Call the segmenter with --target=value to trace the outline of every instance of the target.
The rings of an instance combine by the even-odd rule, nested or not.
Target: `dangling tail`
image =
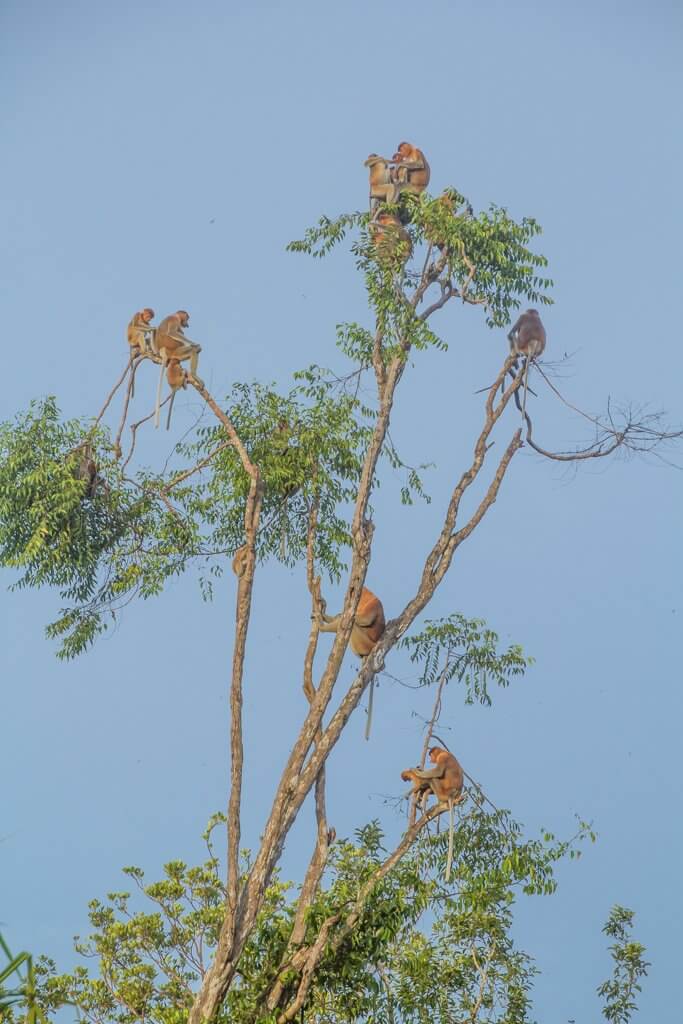
[[[524,389],[522,407],[522,412],[523,422],[526,418],[526,404],[528,385],[528,378],[530,358],[528,354],[525,358],[524,375]]]
[[[374,687],[375,683],[374,676],[370,683],[365,734],[365,740],[368,741],[370,737],[372,720],[374,697]]]
[[[162,388],[163,378],[165,367],[163,361],[161,365],[156,399],[155,414],[154,424],[157,429],[160,424],[160,408]]]
[[[454,823],[453,810],[454,806],[452,797],[448,798],[449,810],[449,832],[448,851],[445,875],[445,881],[449,882],[452,867],[454,839]]]
[[[173,407],[176,391],[176,389],[172,389],[166,423],[166,430],[168,431],[170,428],[171,418]]]

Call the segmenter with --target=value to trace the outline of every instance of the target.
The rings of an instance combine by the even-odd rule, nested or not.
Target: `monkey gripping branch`
[[[440,310],[453,300],[478,307],[491,329],[507,327],[521,304],[548,305],[546,260],[528,247],[540,230],[532,218],[516,222],[497,206],[476,214],[454,187],[434,199],[426,193],[430,170],[422,152],[404,142],[392,158],[369,157],[371,211],[323,219],[289,250],[320,257],[352,236],[351,251],[367,288],[371,325],[340,325],[336,343],[349,366],[336,373],[313,366],[297,372],[287,395],[257,384],[237,384],[220,404],[196,375],[199,347],[183,334],[190,315],[181,309],[154,328],[149,306],[128,324],[129,362],[95,419],[62,421],[54,398],[35,403],[0,432],[0,558],[20,575],[16,586],[56,586],[65,605],[46,631],[63,659],[82,654],[131,600],[160,595],[166,582],[196,564],[203,596],[209,598],[228,558],[237,578],[237,603],[230,689],[230,792],[227,809],[227,875],[222,882],[214,852],[197,877],[169,864],[167,882],[145,887],[137,868],[128,872],[170,920],[174,954],[160,952],[120,894],[108,911],[96,902],[91,914],[105,990],[82,975],[45,981],[46,1002],[70,997],[90,1019],[129,1019],[190,1020],[291,1020],[299,1013],[343,1021],[383,1011],[409,1020],[421,1001],[411,1008],[405,982],[431,1007],[438,996],[407,965],[418,949],[438,959],[440,944],[428,946],[416,923],[428,907],[461,966],[438,969],[450,1003],[436,1015],[466,1012],[474,1022],[483,1008],[500,1005],[501,1020],[526,1020],[532,968],[507,935],[513,886],[535,893],[553,891],[552,864],[590,831],[583,824],[574,840],[525,842],[506,812],[487,809],[486,799],[443,745],[429,748],[448,682],[466,682],[468,698],[490,702],[487,680],[506,685],[527,663],[516,646],[500,655],[491,632],[456,615],[408,635],[449,570],[457,551],[489,513],[516,454],[525,443],[545,458],[574,462],[618,453],[657,452],[681,434],[663,429],[657,417],[587,416],[592,432],[583,450],[552,452],[533,439],[527,397],[530,370],[539,369],[533,383],[548,383],[547,397],[567,402],[536,363],[547,342],[541,319],[533,309],[518,318],[503,343],[472,434],[472,458],[451,481],[451,493],[409,602],[387,621],[381,599],[365,587],[375,528],[370,501],[384,463],[407,470],[404,502],[424,492],[418,471],[405,466],[388,433],[410,360],[431,346],[448,356],[434,326]],[[421,682],[437,689],[418,768],[406,769],[416,801],[400,843],[386,856],[374,825],[359,833],[359,845],[338,841],[327,821],[325,779],[326,761],[364,694],[400,646],[425,665]],[[257,568],[269,558],[300,569],[311,600],[311,628],[302,663],[302,686],[309,705],[278,783],[254,858],[241,861],[244,661]],[[180,468],[155,472],[135,467],[136,439],[180,387],[192,386],[216,421],[174,447]],[[311,858],[297,900],[287,901],[276,870],[289,831],[311,791],[318,824]],[[161,366],[155,408],[129,426],[129,442],[122,444],[137,373],[147,360]],[[115,950],[125,938],[127,957],[138,942],[146,986],[131,986]],[[174,893],[206,911],[181,940]],[[329,617],[322,593],[322,579],[346,582],[342,611]],[[339,688],[339,671],[349,644],[362,661],[350,685]],[[124,401],[115,433],[104,425],[105,416],[124,385]],[[427,827],[447,809],[452,819],[447,842]],[[476,481],[483,493],[471,512],[461,513],[463,497]],[[329,656],[315,660],[321,630],[335,633]],[[359,381],[373,380],[374,403],[359,402]],[[132,933],[113,920],[114,909],[138,928]],[[164,372],[172,394],[160,402]],[[481,926],[483,907],[495,923]],[[414,899],[398,911],[404,891]]]

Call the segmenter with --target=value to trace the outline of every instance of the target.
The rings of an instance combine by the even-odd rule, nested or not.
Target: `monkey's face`
[[[155,314],[151,308],[145,308],[142,312],[141,316],[143,321],[148,324],[153,318]]]
[[[183,327],[187,327],[189,323],[189,314],[185,311],[177,311],[177,315],[180,325]]]

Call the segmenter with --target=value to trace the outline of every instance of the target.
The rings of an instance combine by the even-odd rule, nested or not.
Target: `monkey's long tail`
[[[522,408],[522,417],[524,423],[526,416],[526,404],[528,385],[528,378],[530,358],[528,354],[525,358],[524,375],[524,388]]]
[[[370,737],[372,721],[374,697],[374,691],[375,681],[374,676],[370,683],[368,702],[366,726],[365,733],[365,740],[368,741]]]
[[[452,867],[454,840],[454,808],[453,799],[449,798],[448,802],[449,806],[449,832],[448,851],[445,875],[445,881],[449,882]]]
[[[155,428],[159,428],[160,422],[160,409],[163,378],[165,367],[162,361],[156,399],[155,414],[155,421],[154,419]]]
[[[176,391],[176,389],[172,389],[168,411],[166,425],[167,432],[170,428],[171,418],[173,407]]]

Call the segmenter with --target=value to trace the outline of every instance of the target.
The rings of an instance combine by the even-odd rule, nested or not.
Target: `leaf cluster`
[[[533,657],[525,656],[520,645],[514,644],[502,652],[498,650],[499,636],[480,619],[468,619],[457,612],[445,618],[427,621],[423,630],[417,634],[404,638],[400,645],[409,651],[411,662],[422,663],[421,686],[430,686],[438,680],[449,682],[453,679],[464,684],[466,691],[465,702],[491,705],[490,684],[506,688],[513,678],[523,675],[527,667],[533,665]]]

